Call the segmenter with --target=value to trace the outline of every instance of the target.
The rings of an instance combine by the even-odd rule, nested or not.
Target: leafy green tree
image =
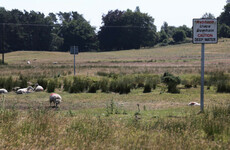
[[[159,42],[167,41],[168,40],[168,36],[166,32],[163,30],[162,29],[159,33]]]
[[[165,21],[161,27],[161,31],[164,31],[167,35],[170,39],[171,38],[176,29],[177,28],[173,26],[169,26],[167,22],[166,23]]]
[[[185,31],[181,30],[176,30],[174,34],[173,35],[173,39],[176,43],[179,42],[183,42],[186,38],[186,36]]]
[[[206,12],[202,17],[202,18],[211,19],[215,19],[215,16],[213,14],[209,13]]]
[[[218,18],[219,23],[222,24],[227,24],[225,25],[230,26],[230,3],[229,3],[227,4],[226,4],[224,8],[224,12],[222,12],[220,16]]]
[[[135,11],[129,10],[123,11],[117,10],[113,11],[109,11],[107,15],[103,15],[102,18],[103,25],[98,33],[98,35],[100,43],[100,48],[103,50],[111,50],[132,49],[138,49],[143,46],[144,47],[152,46],[156,44],[157,42],[158,37],[156,33],[156,26],[152,23],[154,23],[154,19],[150,16],[148,14],[142,13],[141,14],[140,9],[138,6]]]
[[[192,38],[192,29],[187,27],[188,26],[185,25],[181,26],[176,29],[185,31],[186,37]]]
[[[95,31],[95,28],[94,28],[84,19],[82,15],[81,15],[76,12],[74,12],[64,13],[61,12],[58,14],[61,21],[62,21],[61,26],[58,31],[57,35],[65,40],[64,41],[62,48],[64,51],[68,51],[70,47],[70,46],[77,45],[80,51],[84,51],[97,50],[98,48],[98,43]]]
[[[161,27],[161,31],[164,31],[168,36],[169,34],[169,27],[167,22],[164,22],[162,26]]]
[[[219,37],[230,38],[230,27],[225,24],[221,24],[223,25],[220,25],[219,30]]]

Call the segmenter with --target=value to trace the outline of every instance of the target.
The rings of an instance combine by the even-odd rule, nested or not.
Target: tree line
[[[163,24],[160,31],[158,33],[154,22],[154,18],[146,13],[141,13],[139,6],[133,11],[129,9],[125,11],[117,10],[112,10],[102,16],[102,25],[97,33],[95,26],[91,26],[89,22],[80,14],[77,12],[60,12],[56,14],[50,12],[47,17],[42,12],[29,11],[22,11],[15,9],[9,11],[2,7],[0,7],[0,37],[1,47],[0,52],[3,53],[19,50],[55,51],[69,51],[70,46],[77,45],[80,51],[107,51],[127,49],[139,49],[142,47],[152,47],[158,44],[163,45],[174,44],[183,42],[192,37],[192,29],[184,25],[179,27],[169,26],[167,22]],[[228,3],[219,17],[217,17],[219,25],[218,28],[218,33],[219,37],[230,37],[230,3]],[[207,13],[202,17],[207,18],[215,17],[211,14]]]

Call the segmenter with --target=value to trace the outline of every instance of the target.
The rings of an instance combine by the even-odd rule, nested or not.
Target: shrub
[[[186,36],[185,31],[181,30],[179,30],[175,31],[175,32],[172,37],[174,38],[172,39],[176,42],[183,42],[186,38]]]
[[[177,85],[181,83],[181,81],[179,77],[174,76],[174,75],[167,72],[166,73],[165,72],[161,78],[161,81],[167,85],[168,91],[170,93],[180,93],[179,88],[178,90]]]

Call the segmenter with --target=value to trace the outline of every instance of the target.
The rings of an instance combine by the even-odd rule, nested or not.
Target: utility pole
[[[2,59],[2,64],[4,64],[4,50],[5,52],[4,48],[4,44],[5,38],[4,40],[5,36],[5,25],[3,22],[2,26],[3,24],[2,32],[1,45]]]

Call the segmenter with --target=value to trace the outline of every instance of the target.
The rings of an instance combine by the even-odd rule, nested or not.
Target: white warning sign
[[[205,44],[209,44],[216,43],[218,42],[217,31],[217,20],[215,19],[193,19],[193,43],[198,44],[204,43]]]

